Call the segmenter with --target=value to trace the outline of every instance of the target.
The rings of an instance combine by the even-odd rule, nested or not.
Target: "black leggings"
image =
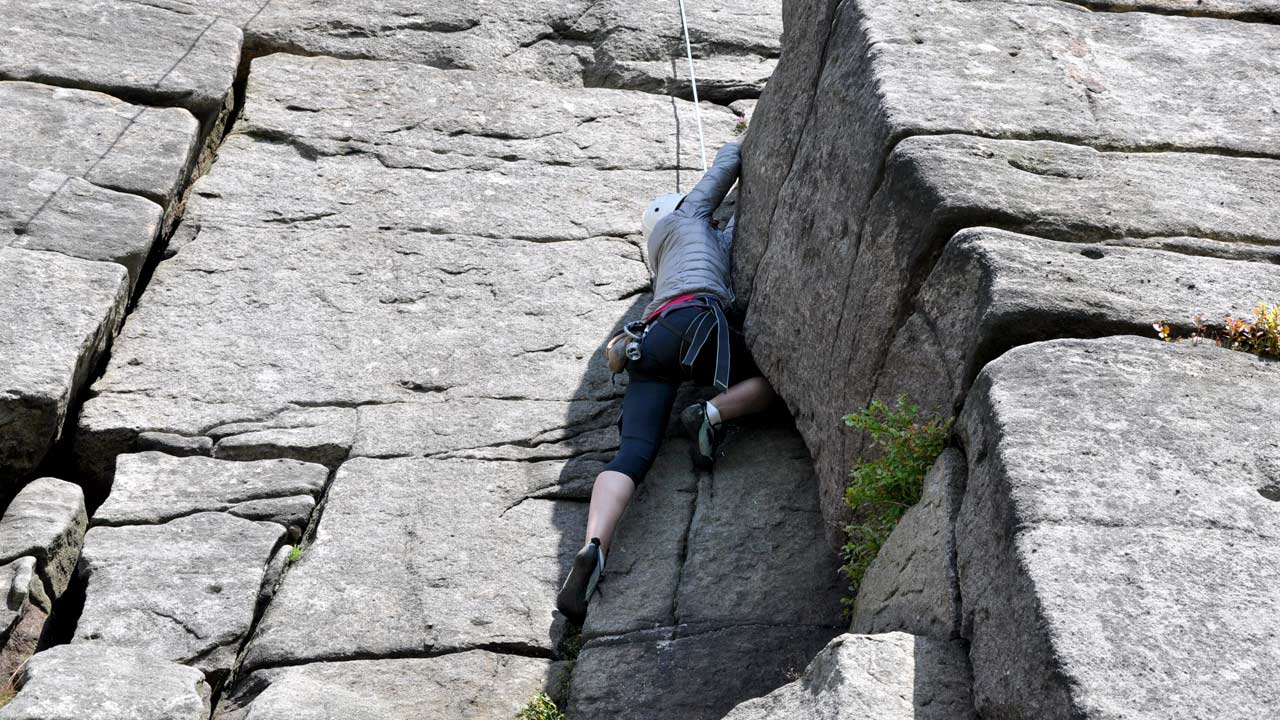
[[[642,482],[653,463],[666,429],[679,386],[685,378],[680,364],[684,335],[703,310],[697,307],[675,309],[650,328],[641,345],[641,359],[628,364],[629,379],[624,398],[621,424],[621,444],[618,453],[605,469],[626,474],[637,485]],[[759,371],[752,361],[740,332],[732,331],[730,341],[730,385],[758,375]],[[699,385],[710,386],[713,380],[716,344],[713,337],[703,348],[693,366],[691,380]]]

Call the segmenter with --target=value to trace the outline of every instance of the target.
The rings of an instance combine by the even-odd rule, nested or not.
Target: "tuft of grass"
[[[288,556],[288,564],[292,565],[298,561],[301,557],[303,552],[301,545],[295,545],[291,550]]]
[[[1153,325],[1160,338],[1168,343],[1186,340],[1212,342],[1216,345],[1238,351],[1247,352],[1267,358],[1280,358],[1280,304],[1261,303],[1254,308],[1252,321],[1225,316],[1220,324],[1210,324],[1200,314],[1193,318],[1195,329],[1189,337],[1175,336],[1170,325],[1162,321]]]
[[[565,720],[565,716],[546,693],[540,693],[531,699],[527,705],[517,713],[516,720]]]
[[[854,512],[855,521],[846,527],[848,540],[843,550],[845,563],[843,570],[849,582],[849,596],[845,600],[846,611],[850,611],[863,576],[897,523],[909,508],[920,500],[923,489],[923,479],[944,447],[953,419],[922,418],[918,407],[901,395],[892,409],[880,401],[873,401],[867,408],[844,417],[845,425],[869,434],[872,447],[880,451],[874,460],[859,459],[850,473],[850,482],[846,490],[846,503]]]
[[[744,117],[739,117],[736,122],[733,131],[733,136],[739,136],[745,133],[748,129],[748,120]]]

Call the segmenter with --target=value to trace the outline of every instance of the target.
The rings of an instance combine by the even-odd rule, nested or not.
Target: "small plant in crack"
[[[288,556],[288,564],[292,565],[300,559],[303,553],[302,545],[295,545],[291,550]]]
[[[565,720],[565,715],[545,692],[534,696],[516,716],[516,720]]]
[[[1267,358],[1280,358],[1280,304],[1262,303],[1253,308],[1253,320],[1235,318],[1228,314],[1224,316],[1220,324],[1210,323],[1201,315],[1193,317],[1194,329],[1190,336],[1177,336],[1168,323],[1162,321],[1152,324],[1158,335],[1165,342],[1177,342],[1186,340],[1211,342],[1220,347],[1250,353]]]
[[[843,570],[850,584],[844,610],[851,613],[853,601],[865,573],[898,522],[909,508],[921,499],[924,477],[944,447],[953,419],[922,418],[918,407],[901,395],[892,409],[880,401],[874,401],[861,411],[845,416],[845,425],[869,434],[872,448],[879,450],[874,460],[860,458],[850,473],[850,482],[846,490],[846,502],[853,511],[854,521],[846,527],[847,542],[843,550],[844,563]]]
[[[733,129],[733,136],[739,136],[744,134],[748,131],[749,124],[748,120],[744,117],[740,117],[739,116]]]

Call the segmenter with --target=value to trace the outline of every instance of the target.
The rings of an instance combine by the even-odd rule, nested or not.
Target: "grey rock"
[[[68,585],[79,558],[88,522],[82,489],[73,483],[47,477],[34,480],[24,486],[13,499],[0,518],[0,563],[8,563],[24,555],[37,559],[37,571],[53,598],[60,596]]]
[[[725,454],[699,488],[696,510],[690,526],[674,611],[679,624],[720,625],[756,623],[778,625],[836,626],[841,624],[841,597],[846,584],[839,570],[839,557],[825,542],[825,526],[819,509],[811,460],[799,436],[788,427],[745,427],[738,438],[725,444]]]
[[[618,448],[618,436],[616,426],[620,410],[617,403],[608,401],[500,400],[449,396],[445,394],[417,402],[368,405],[359,409],[359,431],[352,456],[383,457],[413,455],[452,457],[488,457],[496,459],[552,459],[567,458],[587,452],[605,452]]]
[[[0,474],[10,486],[34,469],[60,435],[70,401],[85,384],[123,315],[128,289],[127,272],[118,265],[77,259],[54,253],[0,247],[0,305],[9,321],[0,325],[0,374]]]
[[[685,720],[716,720],[745,700],[765,694],[796,678],[814,655],[839,631],[827,628],[744,625],[689,635],[667,628],[590,641],[583,648],[574,669],[568,715],[578,720],[612,719],[625,720],[660,717],[681,718]]]
[[[144,652],[102,645],[61,645],[39,653],[26,664],[18,680],[20,691],[0,712],[0,720],[203,720],[209,716],[211,691],[198,670],[155,658]]]
[[[748,327],[755,354],[776,386],[799,410],[797,423],[814,454],[822,484],[824,511],[830,519],[842,516],[844,476],[861,449],[859,436],[841,428],[840,416],[878,396],[888,400],[904,389],[928,395],[920,399],[945,413],[972,374],[991,354],[975,354],[973,369],[960,368],[956,357],[945,360],[946,397],[934,396],[935,369],[887,359],[901,318],[929,300],[913,297],[957,227],[991,224],[1057,241],[1126,243],[1125,238],[1169,238],[1170,249],[1230,257],[1229,247],[1275,247],[1280,239],[1280,218],[1269,198],[1270,179],[1280,174],[1280,163],[1267,159],[1234,158],[1198,153],[1115,153],[1062,143],[1001,141],[949,135],[907,138],[897,145],[886,161],[881,189],[869,204],[859,238],[831,250],[832,258],[794,261],[818,270],[804,273],[777,273],[776,283],[804,283],[804,290],[815,304],[839,309],[786,320],[785,328],[768,319],[780,286],[771,286],[769,298],[753,302]],[[1063,282],[1043,287],[1042,299],[1055,288],[1076,299],[1081,321],[1058,331],[1098,335],[1118,330],[1112,318],[1091,316],[1093,305],[1117,303]],[[1151,311],[1175,311],[1182,322],[1196,310],[1193,293],[1186,291],[1182,267],[1176,258],[1158,266],[1173,276],[1147,275],[1148,280],[1168,289]],[[791,345],[829,347],[829,353],[792,353],[784,364],[771,364],[769,344],[783,337]],[[1131,333],[1159,318],[1130,318],[1119,330]],[[975,299],[951,297],[942,302],[969,306]],[[1207,238],[1199,244],[1172,240],[1181,237]],[[933,285],[958,286],[939,277]],[[992,335],[997,344],[1016,338]],[[1119,294],[1102,281],[1101,292]],[[1073,301],[1055,299],[1053,308]]]
[[[896,632],[880,635],[843,635],[834,639],[817,655],[801,677],[763,697],[743,703],[725,716],[725,720],[767,720],[778,718],[793,720],[860,720],[867,717],[888,720],[956,720],[975,719],[971,693],[971,675],[963,643],[942,641]]]
[[[1131,249],[1117,246],[1122,240],[1102,245],[1055,242],[981,227],[960,232],[949,243],[914,302],[915,312],[897,335],[886,359],[874,396],[890,398],[906,392],[921,406],[949,415],[957,411],[974,376],[986,362],[1014,346],[1057,337],[1087,337],[1114,334],[1154,335],[1153,322],[1168,322],[1179,335],[1192,332],[1197,314],[1212,322],[1226,315],[1248,318],[1259,299],[1280,296],[1280,282],[1275,278],[1274,265],[1185,254],[1197,250],[1166,241],[1153,243],[1154,248]]]
[[[328,471],[324,466],[283,459],[241,462],[223,461],[205,457],[175,457],[159,451],[123,455],[117,458],[116,472],[111,494],[95,513],[93,524],[114,526],[163,523],[193,513],[209,511],[226,512],[251,519],[272,520],[284,526],[304,527],[308,516],[327,480]]]
[[[37,558],[27,556],[0,567],[0,591],[5,592],[4,606],[0,608],[0,676],[12,678],[14,674],[35,652],[39,644],[45,624],[51,611],[52,603],[46,592],[44,582],[37,571]]]
[[[139,276],[159,231],[162,217],[162,209],[147,199],[103,189],[82,180],[50,171],[37,170],[0,160],[0,235],[9,248],[54,252],[83,259],[118,263],[128,270],[131,289]]]
[[[168,7],[117,0],[91,0],[70,6],[49,0],[5,3],[0,9],[0,20],[11,30],[10,42],[0,49],[0,77],[100,91],[149,104],[182,106],[197,114],[214,114],[222,108],[231,88],[240,54],[241,33],[235,26],[221,20]]]
[[[574,90],[483,74],[319,58],[264,58],[255,62],[245,115],[211,171],[194,185],[184,222],[191,235],[178,254],[160,264],[80,418],[77,454],[86,476],[107,477],[112,455],[134,450],[139,432],[202,436],[226,423],[258,423],[300,407],[356,409],[373,423],[385,412],[405,427],[453,427],[433,420],[441,400],[614,400],[620,393],[597,355],[612,326],[637,311],[649,278],[634,240],[639,226],[637,210],[653,194],[675,186],[677,156],[692,164],[687,142],[678,155],[670,100],[646,95]],[[314,431],[262,434],[223,442],[214,452],[229,457],[296,456],[335,462],[341,442],[321,441],[319,424]],[[579,440],[569,433],[546,448],[512,446],[485,451],[486,456],[544,460],[612,449],[612,431],[603,420]],[[427,437],[410,432],[383,435],[358,429],[356,455],[434,452]],[[708,120],[708,139],[713,145],[731,136],[734,115],[722,110],[723,121]],[[598,143],[589,133],[592,125],[608,128]],[[542,139],[534,116],[553,126]],[[528,115],[524,102],[546,109],[541,116]],[[511,416],[536,408],[511,405]],[[404,407],[370,411],[389,402]],[[684,189],[693,177],[680,169]]]
[[[1091,13],[1064,3],[946,2],[921,7],[911,2],[802,3],[787,12],[789,50],[759,108],[745,150],[744,194],[734,268],[740,297],[751,297],[747,334],[756,359],[793,409],[820,470],[824,513],[834,521],[844,517],[839,489],[861,441],[840,431],[839,417],[867,402],[871,387],[831,389],[830,378],[843,377],[853,386],[868,382],[885,358],[887,330],[909,315],[894,298],[915,289],[945,239],[966,225],[1008,225],[1005,205],[1029,198],[1038,209],[1077,203],[1077,212],[1045,222],[1097,231],[1113,225],[1105,210],[1125,205],[1130,223],[1184,203],[1181,228],[1158,234],[1231,240],[1243,225],[1247,237],[1270,233],[1273,203],[1258,197],[1268,183],[1253,184],[1253,171],[1267,174],[1268,161],[1221,158],[1217,154],[1274,155],[1276,124],[1266,96],[1275,91],[1278,35],[1266,24],[1136,13]],[[947,133],[1050,139],[1116,150],[1189,151],[1185,153],[1101,153],[1123,163],[1142,155],[1156,165],[1186,164],[1221,168],[1184,186],[1174,178],[1132,173],[1133,188],[1113,176],[1100,197],[1061,191],[1077,181],[1060,162],[1023,162],[998,151],[988,164],[996,177],[1020,176],[1016,183],[987,190],[988,214],[952,207],[953,180],[921,173],[894,180],[891,154],[926,136]],[[1078,185],[1081,190],[1121,163],[1095,160]],[[867,209],[873,200],[915,205],[880,218]],[[944,237],[916,246],[920,226],[935,223]],[[1241,203],[1219,206],[1196,193],[1234,194]],[[975,140],[967,154],[978,168],[985,149]],[[1187,46],[1221,48],[1210,55],[1186,54]],[[966,172],[965,187],[980,185],[983,179]],[[795,297],[806,297],[806,308],[794,308]]]
[[[578,22],[579,26],[592,28],[597,38],[594,61],[586,72],[587,84],[692,97],[679,8],[663,2],[629,2],[625,0],[611,0],[595,4]],[[774,70],[779,53],[782,30],[782,3],[775,0],[715,0],[685,4],[685,13],[694,50],[694,72],[700,98],[721,103],[758,96]]]
[[[680,100],[660,101],[634,92],[565,90],[530,81],[516,82],[487,73],[445,71],[410,64],[300,57],[282,54],[254,60],[244,109],[236,131],[261,138],[285,138],[301,152],[323,156],[359,152],[368,153],[390,167],[436,170],[497,170],[519,161],[608,170],[700,169],[693,104]],[[708,137],[728,138],[736,121],[733,112],[703,104],[703,128]]]
[[[971,641],[977,711],[1033,717],[1250,717],[1274,712],[1280,687],[1268,668],[1280,660],[1280,614],[1275,610],[1280,520],[1271,494],[1278,473],[1270,431],[1280,414],[1273,392],[1277,367],[1250,355],[1218,348],[1133,338],[1059,340],[1019,347],[990,364],[974,383],[959,424],[970,466],[957,532],[965,636]]]
[[[510,720],[533,697],[542,691],[558,694],[564,668],[545,659],[530,658],[479,651],[472,651],[420,659],[357,660],[338,663],[314,663],[302,666],[258,671],[247,677],[236,694],[219,704],[216,720],[294,720],[298,718],[328,718],[350,720]]]
[[[486,70],[509,76],[524,76],[568,86],[605,86],[689,96],[682,35],[676,7],[658,2],[605,2],[529,0],[497,6],[469,6],[439,1],[379,0],[356,9],[308,0],[278,0],[263,6],[241,0],[229,3],[195,0],[189,4],[208,14],[217,14],[244,28],[247,45],[260,55],[278,51],[294,54],[404,61],[448,69]],[[719,0],[687,7],[701,97],[719,102],[758,95],[779,54],[780,4],[777,0]]]
[[[314,539],[286,575],[246,652],[244,665],[249,671],[283,664],[449,651],[498,646],[520,648],[523,653],[551,653],[559,639],[559,627],[552,615],[555,591],[581,541],[586,509],[581,503],[520,499],[524,485],[519,463],[456,460],[358,458],[343,464],[334,479]]]
[[[956,568],[954,529],[964,487],[966,466],[964,456],[952,447],[943,452],[925,477],[922,499],[903,516],[864,575],[858,589],[850,630],[857,633],[901,632],[944,640],[959,637],[960,596]]]
[[[0,139],[0,158],[36,169],[51,171],[83,179],[100,187],[143,196],[168,208],[176,195],[193,158],[199,132],[199,122],[185,109],[148,107],[128,103],[104,93],[16,81],[0,81],[0,124],[8,129]]]
[[[86,582],[86,601],[72,642],[135,648],[156,657],[190,664],[206,672],[215,687],[230,668],[251,625],[266,566],[286,531],[278,524],[245,520],[221,513],[202,512],[159,525],[92,528],[87,535],[79,572]]]

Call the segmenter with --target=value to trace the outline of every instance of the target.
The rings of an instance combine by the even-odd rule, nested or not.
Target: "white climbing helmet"
[[[643,215],[642,224],[644,238],[647,240],[660,219],[674,211],[684,197],[685,194],[673,193],[661,195],[653,199],[647,206]]]

